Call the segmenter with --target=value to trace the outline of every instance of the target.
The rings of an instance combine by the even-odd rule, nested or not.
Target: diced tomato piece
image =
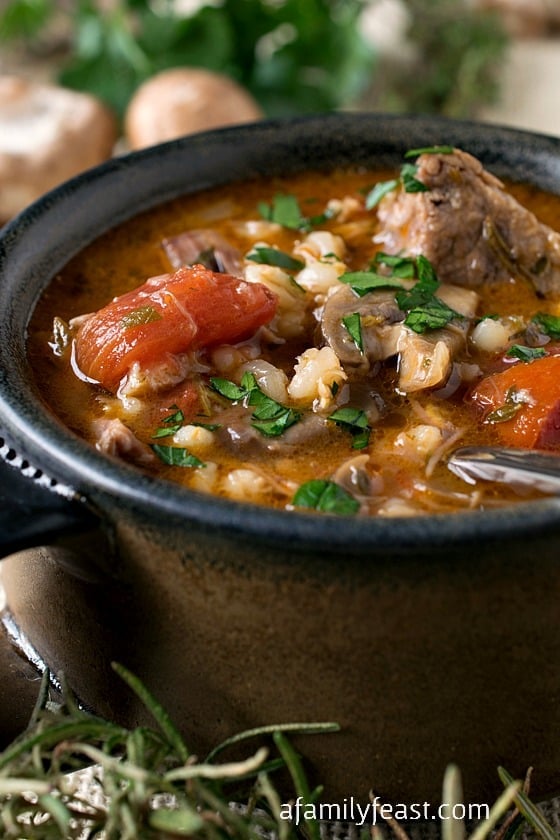
[[[78,331],[75,345],[76,361],[80,371],[113,392],[136,361],[143,367],[149,367],[171,354],[176,354],[224,343],[234,343],[252,336],[259,327],[270,322],[276,312],[277,298],[267,287],[258,283],[250,283],[227,274],[214,272],[200,265],[181,268],[175,273],[152,278],[137,289],[119,296],[84,322]]]
[[[527,363],[520,362],[501,372],[488,376],[480,381],[471,394],[471,398],[481,411],[485,422],[492,422],[503,445],[531,449],[551,449],[560,450],[560,356],[546,356]]]

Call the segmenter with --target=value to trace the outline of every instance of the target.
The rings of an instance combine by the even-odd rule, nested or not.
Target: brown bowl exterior
[[[557,629],[560,532],[559,502],[551,500],[508,510],[473,514],[365,522],[280,512],[200,496],[151,479],[97,454],[59,425],[35,394],[25,359],[25,327],[40,292],[62,263],[103,229],[173,195],[252,175],[351,162],[397,166],[406,148],[450,142],[476,154],[497,173],[560,190],[560,141],[508,130],[428,118],[333,115],[321,118],[229,129],[179,141],[103,166],[48,197],[8,229],[0,249],[0,304],[8,316],[0,328],[0,365],[10,373],[0,382],[0,424],[15,445],[43,469],[75,488],[101,515],[116,551],[109,557],[88,545],[31,550],[15,555],[2,566],[10,610],[26,635],[52,669],[64,672],[85,705],[131,726],[143,719],[143,711],[111,672],[110,661],[117,660],[138,674],[166,706],[198,755],[241,729],[271,723],[336,721],[341,733],[306,737],[298,742],[329,802],[353,797],[365,802],[372,787],[394,802],[439,801],[442,772],[451,760],[463,769],[467,797],[483,803],[500,788],[495,768],[502,763],[516,776],[533,764],[535,792],[545,794],[560,786],[560,745],[557,741],[560,645]]]

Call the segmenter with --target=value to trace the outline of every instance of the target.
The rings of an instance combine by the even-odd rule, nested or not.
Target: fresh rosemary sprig
[[[27,729],[0,754],[0,837],[24,840],[168,840],[187,837],[197,840],[261,840],[265,836],[279,840],[318,840],[322,835],[317,820],[308,818],[323,789],[310,787],[301,759],[288,738],[292,735],[337,732],[338,726],[332,723],[270,725],[235,734],[214,748],[203,761],[194,756],[164,708],[140,680],[121,665],[112,666],[153,718],[155,726],[123,727],[80,709],[62,676],[63,702],[54,703],[50,698],[48,671],[44,674],[38,699]],[[467,840],[486,840],[493,831],[495,840],[511,840],[526,825],[543,840],[560,840],[560,836],[529,798],[529,773],[523,786],[500,767],[498,772],[505,789]],[[465,840],[467,831],[460,815],[462,809],[462,787],[459,769],[451,764],[444,775],[442,800],[453,818],[442,820],[442,840]],[[392,808],[371,791],[370,802],[377,815],[385,821],[397,840],[410,840],[402,825],[389,817]],[[261,745],[241,760],[225,762],[216,760],[225,750],[235,746],[237,750],[256,737]],[[294,793],[283,800],[272,779],[279,768],[286,770]],[[282,814],[285,800],[303,802],[299,824],[290,823]],[[376,836],[377,825],[371,827],[371,838]]]
[[[285,733],[336,732],[337,724],[292,724],[254,729],[240,734],[217,746],[205,760],[195,758],[166,711],[141,681],[120,664],[113,666],[153,718],[156,726],[127,729],[80,709],[67,688],[63,703],[55,706],[49,701],[48,672],[44,675],[40,696],[27,729],[0,754],[0,837],[22,840],[46,840],[103,838],[107,840],[159,839],[189,837],[214,839],[263,837],[263,832],[287,840],[299,836],[289,822],[280,818],[280,798],[272,779],[275,770],[284,765],[291,776],[295,791],[302,789],[302,767]],[[268,740],[269,746],[260,746],[240,761],[218,762],[215,758],[228,747],[256,738]],[[309,837],[318,837],[318,828],[308,823],[306,829]],[[233,801],[240,803],[235,809],[229,804]]]

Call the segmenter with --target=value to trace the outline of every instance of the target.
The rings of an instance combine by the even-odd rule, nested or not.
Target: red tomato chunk
[[[161,360],[168,354],[177,354],[212,346],[221,343],[234,343],[248,338],[274,317],[277,304],[276,296],[262,284],[250,283],[230,275],[213,272],[200,265],[181,268],[175,272],[150,279],[137,289],[119,296],[84,322],[76,336],[76,360],[79,368],[86,376],[98,382],[110,391],[114,391],[136,361],[146,368]]]

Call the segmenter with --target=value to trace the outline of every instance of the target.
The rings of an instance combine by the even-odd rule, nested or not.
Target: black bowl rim
[[[560,500],[552,498],[501,509],[395,518],[367,517],[346,518],[295,511],[282,511],[201,494],[142,473],[132,467],[101,454],[64,427],[37,398],[31,386],[21,337],[14,334],[9,313],[0,326],[0,426],[15,449],[102,510],[127,510],[140,514],[144,522],[189,529],[193,527],[267,544],[278,545],[297,554],[311,550],[329,555],[374,555],[450,549],[460,544],[490,541],[499,546],[503,538],[558,530]],[[342,138],[353,133],[364,141],[367,131],[380,135],[393,157],[396,147],[411,148],[410,138],[435,136],[434,142],[451,142],[477,154],[487,148],[487,165],[500,167],[500,149],[507,148],[510,158],[508,168],[514,165],[520,180],[534,180],[539,186],[560,188],[560,138],[501,126],[429,116],[341,113],[280,120],[271,120],[205,132],[118,157],[70,180],[39,199],[0,231],[0,304],[6,312],[16,311],[9,287],[10,262],[28,237],[53,215],[63,217],[66,206],[76,209],[82,196],[94,201],[108,179],[128,177],[130,173],[159,165],[163,157],[182,155],[211,155],[224,146],[244,154],[257,142],[289,149],[295,138],[325,145],[327,137]],[[172,186],[170,194],[145,195],[143,205],[135,203],[133,211],[105,221],[105,227],[76,246],[74,253],[112,225],[185,191]],[[70,256],[46,254],[51,266],[49,280]],[[37,260],[40,267],[45,249],[36,245],[27,261]],[[266,171],[266,160],[260,159],[255,172]]]

